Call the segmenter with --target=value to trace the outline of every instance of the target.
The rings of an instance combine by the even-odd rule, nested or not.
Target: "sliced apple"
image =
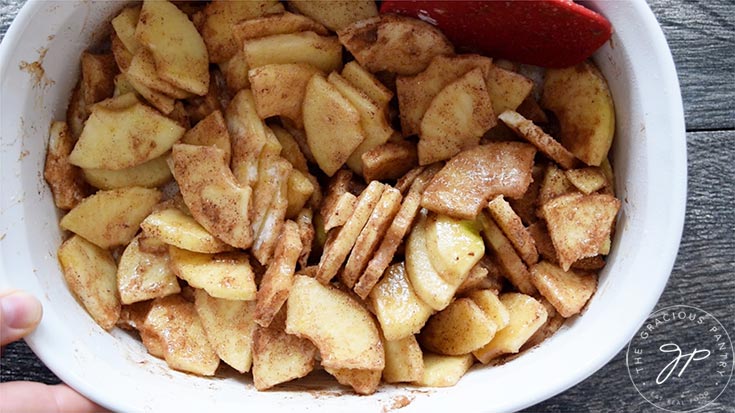
[[[607,156],[613,139],[615,128],[615,112],[613,102],[606,80],[592,62],[583,62],[576,66],[562,69],[548,69],[545,75],[541,105],[555,113],[561,127],[561,143],[578,158],[590,166],[599,166]]]
[[[441,90],[470,71],[477,68],[481,69],[484,78],[492,71],[492,59],[478,55],[466,55],[450,56],[440,55],[433,58],[427,69],[415,76],[399,76],[396,80],[396,85],[403,136],[419,134],[421,121],[432,102]]]
[[[249,248],[254,240],[249,218],[249,207],[252,190],[250,187],[242,187],[237,184],[231,171],[224,162],[224,152],[214,147],[177,144],[173,150],[174,175],[178,183],[185,202],[198,222],[215,236],[229,244],[238,248]]]
[[[320,36],[313,32],[306,32],[281,34],[249,40],[245,44],[243,49],[248,66],[252,69],[271,64],[304,63],[312,65],[324,72],[328,72],[339,69],[342,64],[342,47],[336,37]]]
[[[606,179],[606,185],[604,188],[603,193],[610,195],[615,196],[615,178],[613,169],[609,159],[605,158],[599,167]]]
[[[174,143],[183,136],[185,129],[172,120],[164,116],[155,110],[137,101],[130,105],[130,95],[123,95],[108,101],[100,102],[92,108],[92,113],[86,122],[81,135],[69,157],[69,163],[84,168],[96,168],[112,170],[124,169],[138,165],[162,155],[170,149]],[[121,107],[114,106],[121,101],[125,101],[127,106]]]
[[[260,154],[267,141],[266,130],[266,125],[258,116],[252,91],[244,88],[233,97],[225,112],[227,127],[231,137],[232,151],[231,168],[238,182],[242,185],[254,185],[257,179]]]
[[[542,210],[547,222],[550,235],[559,258],[559,263],[563,270],[568,270],[573,263],[579,259],[596,256],[606,249],[606,245],[609,241],[613,223],[621,204],[619,200],[609,195],[596,194],[584,195],[576,193],[559,196],[543,205]]]
[[[480,232],[479,226],[473,221],[455,219],[442,214],[430,214],[426,222],[425,232],[427,249],[433,268],[450,284],[461,284],[474,266],[478,263],[485,253],[485,247]]]
[[[292,164],[295,169],[303,173],[307,173],[309,172],[306,158],[300,148],[299,144],[291,133],[285,129],[277,125],[269,125],[270,129],[274,132],[274,134],[281,145],[281,155]]]
[[[383,379],[388,383],[411,382],[420,380],[423,375],[424,364],[422,351],[414,335],[410,335],[406,337],[398,340],[386,340],[384,343],[386,359],[386,365],[383,371]]]
[[[89,105],[95,103],[112,96],[114,91],[114,78],[119,71],[113,55],[109,53],[103,54],[95,54],[83,51],[81,59],[81,81],[80,86],[83,96],[84,102]]]
[[[167,255],[168,253],[168,245],[159,239],[148,236],[143,230],[136,237],[138,243],[138,247],[141,252],[154,254]]]
[[[449,387],[454,386],[469,369],[472,365],[474,361],[473,357],[469,354],[457,356],[449,356],[426,353],[423,356],[424,367],[423,365],[423,376],[414,383],[420,386],[431,387]]]
[[[500,114],[499,118],[511,129],[519,136],[527,140],[535,146],[548,157],[565,169],[573,168],[577,162],[573,154],[566,149],[557,141],[532,122],[515,111],[509,110]]]
[[[70,164],[68,158],[74,146],[74,139],[66,122],[53,122],[50,127],[48,148],[44,168],[44,178],[49,185],[54,199],[54,203],[58,208],[68,210],[73,208],[87,196],[89,188],[84,182],[80,169]]]
[[[80,300],[91,317],[105,330],[109,330],[114,327],[120,315],[121,306],[116,283],[116,267],[115,262],[110,252],[91,243],[76,234],[64,242],[59,249],[58,258],[67,284],[76,297]]]
[[[566,271],[555,265],[546,261],[542,261],[535,265],[531,269],[532,277],[532,281],[539,291],[554,307],[563,317],[567,318],[579,313],[595,291],[597,287],[597,278],[596,274],[572,270]]]
[[[326,27],[304,15],[285,12],[280,13],[270,14],[256,18],[243,20],[235,24],[233,28],[234,35],[240,43],[244,43],[248,40],[272,35],[294,33],[306,31],[311,31],[323,36],[330,34]]]
[[[480,67],[472,70],[440,91],[432,101],[422,119],[420,126],[420,137],[418,145],[419,165],[426,165],[437,161],[449,159],[461,151],[477,145],[482,135],[496,124],[496,119]]]
[[[175,274],[193,287],[204,289],[211,297],[233,300],[254,300],[256,296],[256,287],[254,273],[250,264],[249,257],[246,253],[237,252],[214,254],[205,254],[184,250],[170,245],[169,252],[171,259],[171,267]]]
[[[161,194],[158,190],[138,187],[131,187],[107,191],[100,191],[93,195],[84,199],[61,219],[60,226],[79,235],[102,248],[109,248],[115,246],[128,244],[138,231],[141,223],[161,198]]]
[[[498,332],[508,325],[510,318],[508,311],[499,299],[499,298],[495,291],[487,289],[482,290],[477,290],[469,294],[469,298],[483,310],[485,314],[496,326]]]
[[[499,114],[507,110],[516,110],[530,94],[533,89],[534,84],[533,80],[512,71],[502,68],[497,65],[493,65],[486,78],[488,90],[494,111]]]
[[[380,199],[385,189],[386,185],[374,180],[360,195],[357,200],[354,211],[344,225],[324,248],[324,251],[320,260],[318,269],[317,278],[320,282],[327,283],[336,275],[354,245]]]
[[[482,233],[490,249],[495,253],[494,255],[500,265],[504,270],[503,275],[521,292],[531,295],[536,293],[536,289],[531,282],[531,276],[526,266],[514,248],[512,244],[494,221],[483,212],[478,219],[483,228]]]
[[[264,390],[281,383],[305,376],[312,371],[314,367],[317,349],[309,340],[285,333],[286,312],[284,307],[276,316],[267,328],[256,326],[253,338],[253,365],[252,369],[254,386],[259,390]]]
[[[173,98],[183,99],[192,96],[189,92],[179,88],[164,80],[158,75],[154,56],[147,48],[139,48],[132,58],[129,66],[125,72],[126,77],[131,80],[145,86],[145,87]]]
[[[118,170],[110,170],[98,168],[86,168],[82,170],[85,180],[94,187],[101,189],[115,189],[135,186],[151,188],[156,188],[168,182],[172,179],[172,174],[167,162],[168,156],[165,154],[151,160],[129,168]]]
[[[385,14],[380,16],[357,21],[338,31],[339,40],[364,68],[371,72],[388,71],[403,75],[413,75],[423,71],[434,56],[454,53],[452,45],[438,29],[427,23],[417,19],[399,15]]]
[[[120,70],[124,73],[130,65],[133,55],[131,51],[126,46],[121,39],[115,32],[110,35],[110,47],[114,58]],[[80,106],[84,101],[81,89],[81,84],[79,84],[73,93],[73,95],[78,93],[79,100],[76,96],[72,96],[70,107],[75,106]],[[86,107],[86,102],[83,106]]]
[[[376,16],[378,15],[378,8],[373,0],[345,1],[317,2],[306,0],[296,0],[289,3],[294,9],[303,14],[310,17],[332,30],[337,31],[356,21]]]
[[[219,67],[226,84],[228,92],[232,95],[237,94],[240,90],[250,88],[250,81],[248,77],[249,66],[244,51],[240,50],[228,60],[219,64]]]
[[[66,113],[66,120],[74,140],[78,139],[82,132],[85,122],[89,115],[86,102],[84,100],[83,94],[81,90],[81,82],[78,82],[72,92]],[[119,39],[115,43],[116,36],[112,35],[113,53],[115,44],[125,52],[123,53],[129,53],[124,48]]]
[[[204,9],[204,20],[201,31],[208,50],[209,58],[212,63],[222,63],[231,58],[242,46],[242,41],[237,39],[234,27],[239,21],[254,19],[267,14],[284,12],[284,6],[277,0],[234,1],[218,0],[210,3]]]
[[[134,79],[128,77],[123,73],[124,78],[127,83],[132,89],[127,93],[136,92],[155,108],[162,113],[167,115],[174,111],[175,105],[175,99],[148,87]],[[115,46],[115,42],[113,39],[113,51]]]
[[[436,175],[424,192],[422,200],[422,206],[435,212],[463,219],[474,219],[489,199],[501,194],[511,198],[520,198],[526,191],[530,183],[533,162],[536,151],[534,147],[528,144],[516,142],[498,142],[481,146],[461,152],[449,161]]]
[[[480,263],[479,263],[472,268],[467,276],[457,290],[456,295],[461,296],[467,295],[470,292],[483,288],[492,288],[487,285],[491,282],[488,276],[489,272],[487,268]],[[486,259],[485,255],[482,259]]]
[[[420,208],[421,194],[438,169],[438,165],[434,167],[422,168],[419,174],[415,176],[399,210],[381,242],[356,285],[354,290],[361,298],[365,299],[393,260],[394,255],[402,243],[405,236],[409,231]]]
[[[320,352],[323,366],[331,368],[346,369],[382,370],[385,365],[384,351],[378,328],[371,314],[357,301],[346,293],[331,286],[324,285],[312,277],[297,275],[287,302],[286,332],[307,338],[315,344]]]
[[[366,70],[355,61],[351,61],[345,65],[341,74],[348,82],[369,96],[380,108],[386,108],[393,96],[393,92],[380,82],[376,77]]]
[[[577,193],[576,189],[566,176],[565,172],[552,163],[545,170],[539,191],[538,198],[538,207],[541,207],[553,199],[559,196],[572,193]],[[539,216],[542,216],[542,210],[539,209]]]
[[[587,195],[605,188],[608,184],[607,178],[602,168],[598,167],[586,167],[588,168],[574,169],[565,171],[565,175],[574,186],[583,193]]]
[[[483,363],[487,363],[497,356],[508,353],[517,353],[523,345],[537,330],[543,326],[547,319],[548,313],[543,304],[530,296],[518,293],[506,293],[499,297],[500,301],[509,313],[509,322],[507,326],[497,332],[493,339],[485,346],[473,352],[474,356]]]
[[[382,371],[378,369],[340,369],[325,367],[325,371],[335,377],[340,384],[352,387],[357,394],[366,395],[372,394],[378,389],[382,375]]]
[[[139,330],[142,326],[144,322],[151,305],[151,301],[143,301],[128,305],[123,305],[121,308],[120,316],[117,322],[117,326],[125,330],[133,330],[131,329]]]
[[[422,301],[416,294],[407,274],[403,262],[393,265],[387,269],[384,275],[372,290],[368,299],[379,322],[385,338],[390,341],[403,339],[419,332],[433,312],[432,308]]]
[[[535,347],[554,334],[561,326],[565,324],[566,319],[560,314],[548,300],[542,298],[540,301],[547,311],[548,314],[546,322],[522,345],[521,351]]]
[[[304,208],[316,189],[309,177],[302,172],[296,169],[292,169],[290,174],[289,174],[287,186],[287,194],[288,205],[286,213],[286,218],[292,219]]]
[[[275,137],[267,127],[266,130],[266,139],[259,156],[257,174],[257,179],[251,186],[253,189],[251,223],[256,241],[262,231],[264,221],[269,214],[274,200],[281,195],[280,190],[287,182],[292,166],[285,160],[279,156],[281,148],[279,143]]]
[[[183,90],[202,96],[207,93],[209,84],[209,59],[204,41],[194,25],[189,19],[184,12],[168,1],[145,0],[143,4],[136,29],[136,39],[142,43],[152,54],[155,60],[158,75],[164,80]]]
[[[310,256],[315,237],[315,226],[313,220],[313,211],[308,208],[303,208],[294,219],[298,226],[300,239],[302,244],[302,249],[298,259],[302,269],[308,265],[308,260]]]
[[[321,75],[314,75],[308,83],[304,99],[303,115],[308,145],[318,165],[328,176],[332,176],[347,160],[357,147],[366,139],[361,123],[360,115],[356,108],[332,85]]]
[[[169,258],[167,252],[159,253],[146,252],[142,250],[139,241],[141,237],[140,234],[130,242],[121,256],[117,270],[117,283],[122,304],[128,304],[179,293],[180,289],[176,276],[169,266]]]
[[[521,219],[515,212],[509,203],[500,195],[488,203],[488,209],[491,215],[494,220],[502,230],[508,239],[513,245],[523,260],[528,265],[534,265],[538,260],[538,254],[533,237],[523,225]]]
[[[366,152],[386,142],[393,135],[394,131],[388,122],[385,108],[380,107],[365,94],[358,89],[337,73],[333,71],[328,78],[328,82],[331,84],[353,105],[360,115],[360,123],[364,132],[365,138],[360,144],[352,153],[346,162],[349,167],[358,174],[362,174],[363,164],[361,156]]]
[[[201,321],[195,310],[195,306],[177,294],[155,299],[147,316],[144,323],[144,330],[154,341],[160,343],[160,351],[169,366],[174,369],[193,373],[205,376],[213,376],[221,360],[208,340]]]
[[[389,141],[370,150],[362,154],[362,175],[366,181],[377,180],[383,181],[400,179],[418,165],[418,159],[416,145],[412,142],[408,141],[394,142]]]
[[[289,64],[271,64],[251,69],[248,74],[255,103],[256,110],[261,119],[279,115],[290,119],[298,128],[303,126],[302,110],[305,92],[308,83],[312,76],[321,71],[317,68],[307,63],[293,63]]]
[[[386,187],[377,203],[364,227],[355,241],[354,246],[344,267],[341,277],[346,286],[352,288],[364,272],[366,266],[373,255],[373,253],[382,239],[386,231],[392,222],[401,205],[402,197],[400,193],[397,189],[390,187]]]
[[[406,269],[409,280],[419,298],[435,310],[440,311],[448,306],[461,282],[450,283],[441,276],[433,266],[427,246],[426,229],[426,214],[421,214],[410,235],[406,244]]]
[[[263,265],[268,265],[274,251],[278,237],[283,227],[288,205],[288,177],[292,169],[291,165],[282,158],[279,158],[277,164],[282,164],[286,168],[280,169],[283,171],[281,175],[274,179],[278,184],[271,198],[270,204],[260,223],[259,229],[255,231],[255,236],[252,249],[254,257]]]
[[[423,348],[436,353],[446,355],[459,355],[466,354],[478,349],[490,342],[496,333],[497,327],[481,308],[469,298],[458,298],[442,311],[432,316],[422,330],[418,338]]]
[[[208,146],[214,146],[220,149],[224,152],[225,163],[229,166],[231,157],[231,139],[223,116],[221,110],[216,110],[200,121],[192,128],[187,131],[180,141],[185,144]]]
[[[508,200],[509,203],[514,211],[521,219],[524,225],[528,226],[538,221],[539,217],[537,211],[539,200],[539,194],[546,167],[543,163],[537,162],[532,168],[532,181],[523,196],[519,198]]]
[[[326,231],[343,226],[347,221],[354,211],[357,201],[357,197],[351,193],[346,192],[339,195],[334,201],[334,203],[329,205],[329,208],[324,208],[328,205],[325,203],[321,211],[321,216],[323,219],[324,230]]]
[[[288,220],[284,225],[275,248],[274,259],[267,268],[262,278],[256,297],[257,303],[254,316],[256,323],[263,327],[268,327],[287,299],[293,283],[295,269],[302,247],[298,226],[295,222]]]
[[[140,225],[143,231],[146,236],[189,251],[204,253],[214,253],[232,250],[232,247],[226,244],[208,232],[193,218],[180,210],[175,208],[166,208],[154,212],[147,217]]]
[[[237,301],[211,297],[205,290],[196,290],[194,294],[194,303],[196,312],[200,319],[208,340],[220,359],[241,373],[251,370],[253,356],[252,345],[255,326],[254,317],[255,303],[251,301]]]
[[[103,100],[94,104],[89,105],[87,108],[92,112],[96,109],[119,110],[123,110],[127,109],[136,105],[139,101],[138,97],[133,93],[128,93],[111,98]]]
[[[116,17],[112,19],[111,23],[115,32],[126,48],[133,55],[141,45],[135,37],[135,31],[138,23],[141,7],[127,7],[120,12]]]

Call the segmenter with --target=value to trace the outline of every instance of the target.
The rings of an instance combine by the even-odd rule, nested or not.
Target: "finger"
[[[59,385],[45,386],[50,389],[55,399],[58,412],[77,412],[81,413],[88,412],[107,412],[109,411],[87,399],[66,385]]]
[[[42,383],[17,381],[0,384],[0,411],[7,412],[48,413],[77,413],[106,412],[106,410],[85,398],[66,385],[47,385]]]
[[[34,297],[26,293],[19,291],[5,291],[0,293],[0,345],[4,345],[17,340],[25,336],[35,329],[42,317],[42,308],[40,302]]]

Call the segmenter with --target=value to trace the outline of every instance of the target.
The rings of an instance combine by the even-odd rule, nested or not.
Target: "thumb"
[[[0,345],[5,345],[21,338],[33,331],[40,321],[42,316],[42,308],[40,302],[34,297],[26,293],[19,291],[4,291],[0,293]]]

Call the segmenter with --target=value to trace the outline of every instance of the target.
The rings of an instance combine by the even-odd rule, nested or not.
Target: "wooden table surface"
[[[652,0],[650,4],[666,35],[677,67],[682,91],[687,127],[688,165],[688,195],[685,228],[676,264],[666,289],[656,308],[682,304],[699,307],[715,316],[731,334],[735,333],[735,60],[735,0],[714,0],[682,1]],[[662,411],[649,404],[637,393],[629,378],[625,362],[625,351],[621,351],[612,361],[586,380],[566,391],[527,410],[549,412],[651,412]],[[18,342],[6,347],[0,360],[0,381],[29,380],[57,383],[58,379],[37,359],[24,343]],[[735,413],[735,383],[731,383],[723,394],[702,411]],[[0,36],[4,34],[24,0],[0,0]],[[695,345],[699,337],[684,337]]]

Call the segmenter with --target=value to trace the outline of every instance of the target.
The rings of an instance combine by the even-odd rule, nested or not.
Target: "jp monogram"
[[[682,354],[682,351],[678,345],[674,343],[669,343],[662,345],[659,349],[660,351],[665,353],[676,352],[677,354],[675,358],[661,370],[656,379],[656,383],[660,385],[666,382],[677,367],[682,359],[686,360],[677,376],[681,377],[690,362],[702,360],[708,358],[711,353],[709,350],[700,350],[695,348],[692,352],[686,354]]]
[[[629,343],[626,361],[630,377],[637,391],[650,403],[664,410],[675,412],[687,412],[700,409],[715,401],[726,388],[733,373],[733,347],[728,333],[719,321],[707,312],[695,307],[680,305],[662,309],[652,314]]]

